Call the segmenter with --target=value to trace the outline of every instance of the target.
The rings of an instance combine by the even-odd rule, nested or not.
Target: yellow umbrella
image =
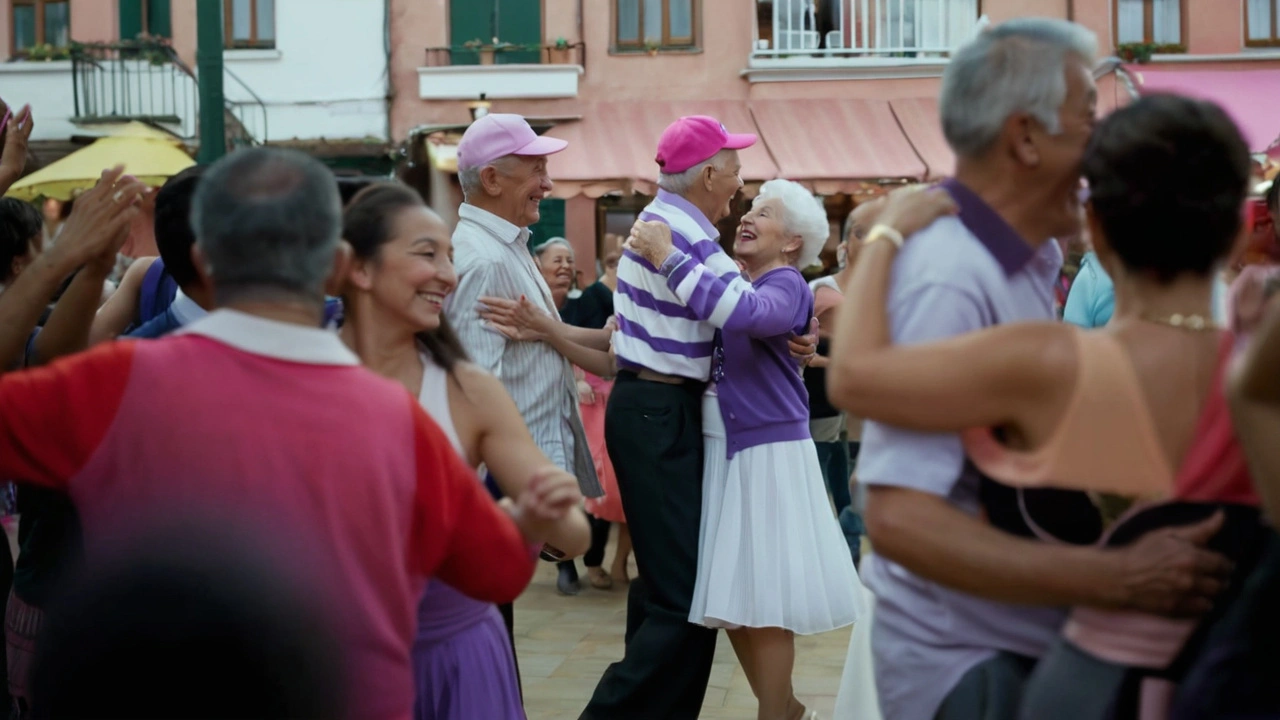
[[[127,174],[152,187],[159,187],[170,177],[195,164],[191,157],[183,151],[177,142],[170,139],[130,132],[120,136],[105,137],[24,178],[10,188],[8,196],[30,201],[43,196],[65,201],[71,199],[76,192],[89,189],[97,182],[104,170],[122,164]]]

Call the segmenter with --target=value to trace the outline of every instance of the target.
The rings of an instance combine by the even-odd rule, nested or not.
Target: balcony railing
[[[523,45],[501,44],[494,46],[467,46],[435,47],[426,49],[426,67],[438,67],[460,65],[546,64],[570,64],[586,67],[585,43],[580,42],[566,45]]]
[[[885,62],[894,57],[900,62],[937,62],[948,57],[954,49],[972,37],[978,26],[978,0],[757,0],[757,43],[752,55],[754,60],[781,60],[791,58],[841,59],[853,62]]]
[[[183,138],[192,139],[198,135],[199,91],[196,73],[185,64],[168,43],[152,40],[135,40],[112,43],[75,43],[71,51],[75,122],[87,124],[138,120],[162,125]],[[265,142],[267,135],[266,105],[233,73],[226,71],[224,81],[228,88],[248,100],[227,100],[225,106],[228,147],[237,147]]]

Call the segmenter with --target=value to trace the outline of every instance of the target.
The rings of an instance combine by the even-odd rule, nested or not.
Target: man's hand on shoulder
[[[817,352],[819,322],[817,318],[812,318],[810,325],[810,332],[805,335],[793,335],[789,343],[789,347],[792,357],[798,359],[802,368],[808,365],[813,359]]]

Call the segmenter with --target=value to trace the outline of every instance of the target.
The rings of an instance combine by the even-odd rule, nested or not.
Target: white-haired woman
[[[796,182],[776,180],[766,183],[739,227],[733,249],[751,285],[734,278],[723,279],[671,245],[670,228],[660,223],[637,223],[628,246],[666,274],[668,286],[696,316],[720,328],[713,357],[712,381],[704,399],[703,430],[705,442],[704,495],[697,578],[690,615],[691,622],[726,629],[759,703],[760,720],[789,720],[812,716],[794,696],[791,680],[794,658],[794,634],[822,633],[853,623],[863,608],[862,589],[838,523],[832,514],[815,447],[809,432],[807,395],[799,368],[787,347],[791,335],[806,332],[813,315],[814,298],[798,268],[813,264],[828,237],[828,221],[821,202]],[[726,317],[714,313],[725,293],[742,296]]]

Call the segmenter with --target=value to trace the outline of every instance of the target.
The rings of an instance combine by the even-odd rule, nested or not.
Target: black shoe
[[[580,593],[581,589],[579,578],[574,562],[570,562],[559,563],[559,572],[557,582],[557,588],[558,592],[564,595],[574,596]]]

